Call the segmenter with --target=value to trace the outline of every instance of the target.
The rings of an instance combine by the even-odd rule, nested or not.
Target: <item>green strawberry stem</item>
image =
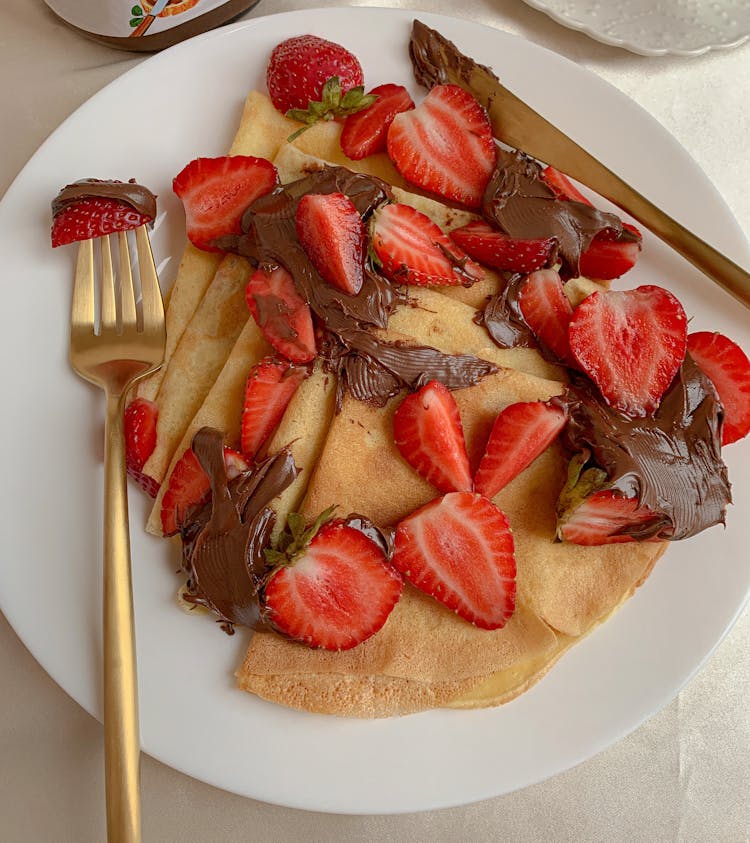
[[[307,109],[291,109],[286,112],[286,116],[304,124],[286,139],[290,143],[313,125],[321,120],[329,121],[339,117],[345,117],[363,110],[373,104],[377,100],[377,95],[364,95],[364,86],[355,86],[342,95],[339,76],[334,76],[325,81],[321,94],[321,101],[309,101]]]
[[[264,554],[267,564],[271,567],[288,566],[294,563],[295,559],[304,551],[323,525],[329,522],[332,518],[336,508],[334,504],[320,513],[313,523],[309,527],[303,516],[298,513],[293,512],[288,515],[286,527],[279,536],[273,548],[265,549]]]
[[[607,482],[607,473],[596,466],[586,467],[590,460],[591,452],[585,448],[583,451],[573,456],[569,462],[566,482],[559,495],[556,507],[559,527],[563,524],[570,513],[574,512],[590,495],[604,487]]]

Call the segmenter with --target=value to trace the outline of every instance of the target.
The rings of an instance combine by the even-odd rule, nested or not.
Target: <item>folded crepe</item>
[[[500,704],[527,690],[574,643],[615,610],[645,578],[663,547],[657,543],[621,544],[589,548],[555,542],[555,502],[565,479],[565,459],[554,444],[494,499],[508,516],[514,536],[518,569],[518,608],[503,630],[479,630],[409,585],[380,633],[352,650],[340,653],[313,650],[268,631],[255,632],[237,675],[239,687],[266,699],[303,710],[359,717],[384,717],[443,706],[465,708]],[[335,412],[335,378],[317,365],[296,393],[268,448],[271,454],[289,445],[300,472],[294,483],[273,504],[280,528],[290,510],[301,511],[311,519],[332,504],[342,516],[356,512],[383,526],[391,525],[438,494],[404,462],[393,443],[392,420],[399,396],[380,409],[346,396]],[[166,478],[197,430],[205,424],[221,429],[229,445],[238,442],[243,385],[250,368],[270,350],[239,300],[248,266],[230,255],[212,268],[208,259],[190,276],[196,264],[188,253],[169,306],[177,340],[155,395],[163,416],[157,454],[150,467]],[[446,353],[469,353],[504,367],[472,387],[456,391],[472,464],[475,469],[498,411],[512,402],[545,399],[562,391],[564,372],[530,349],[498,349],[473,319],[476,310],[499,286],[499,277],[488,270],[483,280],[469,288],[410,289],[410,303],[397,309],[382,337],[411,345],[429,345]],[[448,231],[474,216],[408,190],[384,154],[353,163],[340,152],[338,123],[321,123],[304,132],[291,146],[285,140],[298,126],[278,113],[264,94],[250,93],[232,151],[272,158],[283,182],[294,180],[330,162],[373,174],[395,186],[395,200],[412,204]],[[577,299],[591,291],[586,282],[569,283],[569,294]],[[159,498],[148,525],[159,533]]]
[[[237,676],[239,687],[280,704],[323,713],[367,717],[403,714],[434,706],[473,707],[500,704],[529,688],[575,640],[609,615],[643,580],[663,548],[657,543],[636,543],[583,547],[554,541],[556,499],[565,480],[566,460],[557,445],[553,445],[494,499],[508,517],[516,546],[518,602],[515,614],[502,630],[481,631],[409,585],[382,630],[353,650],[339,653],[314,650],[270,632],[255,632]],[[348,397],[334,419],[302,506],[309,519],[332,504],[340,514],[359,513],[384,526],[391,525],[438,495],[403,459],[393,443],[392,420],[399,398],[378,409]],[[456,393],[472,465],[476,466],[497,412],[515,401],[545,400],[561,391],[563,385],[514,370],[504,370]]]

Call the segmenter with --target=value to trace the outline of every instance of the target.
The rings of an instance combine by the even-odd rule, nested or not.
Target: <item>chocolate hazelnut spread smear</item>
[[[181,532],[183,543],[183,569],[187,575],[185,601],[210,609],[216,615],[224,630],[232,635],[235,625],[257,628],[263,624],[257,594],[268,569],[263,550],[270,545],[276,515],[268,505],[297,477],[297,470],[290,452],[286,449],[262,461],[229,482],[227,477],[223,453],[223,437],[220,431],[205,426],[197,432],[191,446],[211,482],[211,500],[188,514]],[[389,558],[393,548],[393,529],[379,527],[363,515],[351,514],[344,520],[348,525],[358,530],[379,546]]]
[[[520,152],[509,152],[499,148],[497,167],[489,181],[483,200],[483,213],[487,220],[512,237],[520,239],[541,239],[553,237],[557,240],[558,255],[562,263],[561,276],[577,278],[580,274],[580,257],[589,247],[596,236],[606,230],[614,239],[639,241],[635,235],[623,227],[621,220],[614,214],[603,212],[584,203],[558,199],[555,194],[541,178],[542,168],[539,163]]]
[[[494,343],[501,348],[510,348],[519,347],[534,348],[538,346],[538,341],[523,318],[518,301],[519,291],[526,276],[518,273],[507,276],[503,290],[490,297],[482,311],[478,311],[474,318],[476,324],[484,326]]]
[[[611,232],[613,238],[637,241],[637,236],[623,228],[621,220],[614,214],[603,212],[584,203],[559,199],[541,178],[542,166],[521,152],[509,152],[499,147],[498,165],[488,184],[482,206],[485,218],[509,236],[520,239],[555,238],[563,265],[561,273],[564,277],[580,276],[579,266],[581,253],[587,249],[596,235],[605,230]],[[469,85],[474,68],[480,67],[497,80],[496,76],[489,68],[479,65],[459,51],[452,42],[418,21],[414,21],[409,50],[416,81],[428,88],[461,78]]]
[[[470,386],[497,369],[494,365],[470,355],[445,354],[433,348],[389,342],[376,337],[368,328],[385,328],[390,314],[396,305],[404,300],[403,294],[368,265],[362,290],[355,296],[344,293],[323,280],[309,260],[296,235],[295,219],[298,202],[306,194],[343,193],[350,198],[365,222],[376,207],[391,198],[388,185],[377,178],[338,167],[326,167],[292,183],[281,186],[256,200],[243,216],[241,236],[221,238],[217,243],[220,248],[240,254],[262,269],[282,265],[291,273],[298,290],[329,334],[321,349],[330,368],[343,377],[341,383],[357,398],[381,406],[404,388],[415,388],[432,379],[438,379],[452,390]]]
[[[52,201],[51,206],[53,217],[66,207],[83,199],[94,198],[105,198],[121,202],[130,206],[140,214],[152,220],[156,217],[156,197],[149,189],[137,183],[132,179],[126,182],[111,180],[84,179],[65,186]]]
[[[630,419],[604,404],[590,381],[579,378],[569,387],[565,397],[551,399],[567,409],[570,417],[563,436],[567,445],[576,453],[589,448],[597,465],[607,473],[607,485],[628,497],[637,497],[641,503],[663,518],[654,520],[645,536],[640,530],[636,538],[643,539],[654,537],[675,540],[687,538],[725,520],[726,507],[732,500],[726,467],[720,453],[723,410],[713,385],[688,355],[653,417]]]
[[[181,532],[183,543],[183,568],[188,576],[185,600],[210,609],[217,615],[224,629],[231,633],[235,624],[253,627],[259,622],[257,595],[258,582],[265,572],[264,548],[268,546],[275,519],[269,504],[291,484],[298,474],[291,452],[285,449],[267,458],[228,482],[223,453],[223,433],[211,428],[202,428],[194,436],[192,447],[211,484],[211,501],[188,514]]]

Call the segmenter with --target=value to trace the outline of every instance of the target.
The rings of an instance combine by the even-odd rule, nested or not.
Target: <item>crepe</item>
[[[271,700],[303,709],[352,716],[390,716],[420,710],[428,699],[431,705],[484,706],[509,700],[538,680],[574,641],[611,613],[647,574],[661,550],[660,544],[648,543],[586,548],[554,541],[556,500],[565,478],[565,458],[557,446],[551,447],[494,499],[508,517],[516,544],[518,607],[505,629],[488,632],[470,625],[438,603],[407,585],[402,599],[380,632],[351,651],[336,653],[314,650],[267,632],[255,634],[237,675],[239,687]],[[361,512],[380,525],[392,525],[437,494],[401,457],[393,443],[392,418],[399,400],[379,409],[347,397],[334,421],[302,506],[308,519],[334,503],[340,515]],[[460,409],[472,466],[476,467],[494,419],[502,408],[517,401],[544,400],[561,391],[562,384],[506,369],[474,386],[454,393]]]
[[[381,631],[354,649],[341,653],[313,650],[268,631],[255,632],[237,675],[238,687],[263,698],[303,710],[357,717],[389,717],[439,706],[470,708],[505,703],[536,683],[573,644],[607,618],[647,576],[663,548],[659,543],[625,544],[588,548],[554,542],[556,500],[565,478],[565,457],[554,444],[494,499],[508,516],[517,548],[517,610],[503,630],[479,630],[409,585]],[[296,480],[273,504],[279,530],[289,512],[299,510],[311,520],[331,504],[341,517],[356,511],[383,526],[392,525],[438,494],[401,457],[393,443],[392,421],[400,396],[379,409],[346,396],[335,413],[335,378],[318,363],[297,391],[267,449],[271,454],[289,445],[300,470]],[[244,382],[254,363],[271,351],[242,304],[238,311],[246,266],[226,257],[191,312],[196,293],[176,291],[169,308],[181,332],[156,397],[170,436],[160,441],[159,464],[166,478],[198,429],[205,424],[224,430],[226,444],[237,445]],[[498,349],[474,319],[475,312],[500,287],[500,276],[488,270],[472,288],[410,289],[408,303],[396,309],[382,338],[410,345],[429,345],[446,353],[471,353],[503,368],[475,386],[454,392],[462,416],[472,468],[476,468],[497,412],[515,401],[544,400],[563,391],[565,370],[544,360],[535,349]],[[383,154],[353,163],[339,149],[340,124],[327,122],[312,127],[291,144],[285,140],[297,126],[278,113],[265,95],[250,93],[234,145],[247,153],[273,159],[283,183],[300,177],[330,162],[370,173],[393,185],[394,199],[417,207],[446,232],[475,218],[474,214],[448,207],[407,187]],[[577,278],[565,287],[574,302],[597,288],[591,282]],[[160,532],[158,498],[148,528]],[[228,313],[224,323],[214,317],[220,312]]]

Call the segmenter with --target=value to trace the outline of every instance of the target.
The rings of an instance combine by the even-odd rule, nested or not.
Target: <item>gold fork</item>
[[[71,315],[70,364],[79,375],[104,390],[106,397],[105,447],[103,624],[104,684],[105,778],[108,838],[111,843],[136,843],[141,840],[138,700],[128,518],[123,411],[127,393],[134,382],[159,368],[164,357],[165,331],[163,303],[147,231],[144,225],[135,230],[141,293],[141,316],[137,312],[127,235],[119,231],[119,286],[116,282],[109,236],[98,238],[101,246],[100,316],[97,321],[93,240],[83,240],[79,246]]]

